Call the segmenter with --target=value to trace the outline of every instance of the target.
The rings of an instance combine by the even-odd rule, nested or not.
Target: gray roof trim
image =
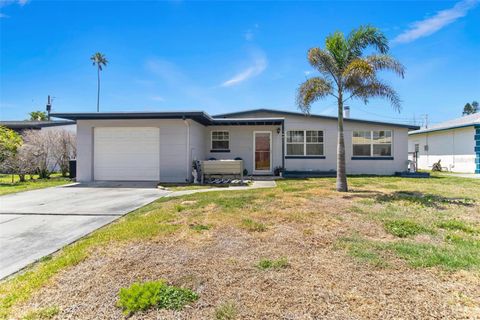
[[[476,127],[474,128],[480,127],[480,125],[472,123],[472,124],[459,125],[455,126],[439,128],[425,129],[411,131],[407,134],[411,135],[415,135],[428,133],[433,132],[444,131],[462,128],[471,127]]]
[[[260,118],[216,119],[204,112],[200,111],[192,111],[190,112],[124,112],[90,113],[56,113],[50,115],[55,117],[73,120],[112,120],[135,119],[191,119],[206,126],[209,125],[278,125],[283,123],[284,118]]]
[[[134,119],[191,119],[205,125],[209,124],[213,120],[207,113],[200,111],[193,111],[191,112],[110,112],[88,113],[55,113],[50,115],[54,117],[73,120],[111,120]]]
[[[468,127],[473,126],[477,127],[480,126],[480,113],[474,113],[474,114],[463,116],[462,117],[449,120],[434,125],[429,128],[426,128],[410,132],[412,135],[430,132],[449,130]]]
[[[220,114],[212,116],[215,118],[226,118],[234,116],[246,115],[251,113],[262,112],[274,113],[282,115],[301,116],[308,116],[303,113],[299,112],[285,111],[281,110],[269,109],[262,108],[260,109],[256,109],[246,110],[238,112]],[[394,126],[407,128],[409,129],[416,130],[420,128],[419,126],[416,126],[404,124],[366,120],[349,118],[344,118],[344,121],[349,122],[354,122],[371,124],[384,125]],[[317,118],[337,121],[337,117],[331,116],[320,115],[312,114],[308,114],[309,117]]]
[[[215,126],[218,125],[280,125],[284,123],[284,118],[224,118],[222,119],[214,118],[213,122],[211,125]]]
[[[49,127],[69,125],[73,125],[77,122],[73,121],[58,120],[42,121],[34,121],[26,120],[24,121],[0,121],[0,126],[4,126],[11,129],[40,129],[45,127]]]

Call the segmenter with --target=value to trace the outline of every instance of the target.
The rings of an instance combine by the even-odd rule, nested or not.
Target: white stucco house
[[[409,132],[409,153],[417,155],[418,168],[427,170],[431,169],[433,164],[441,159],[441,166],[453,172],[472,173],[480,173],[480,113],[477,113],[437,124],[425,129],[422,129]]]
[[[53,117],[77,121],[77,180],[86,182],[100,180],[145,180],[167,182],[180,182],[191,181],[192,161],[196,160],[241,158],[250,175],[271,175],[276,167],[283,167],[286,171],[317,172],[326,172],[336,170],[337,118],[319,115],[306,116],[302,113],[264,109],[251,110],[211,116],[204,112],[133,112],[111,113],[54,113]],[[389,175],[406,170],[408,155],[408,131],[418,129],[414,126],[347,118],[345,122],[345,136],[348,174],[370,174]]]

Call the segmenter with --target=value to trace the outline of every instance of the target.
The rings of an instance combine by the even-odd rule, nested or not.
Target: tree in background
[[[40,111],[33,111],[29,113],[30,119],[28,120],[35,121],[44,121],[48,120],[48,116],[46,112]]]
[[[56,136],[54,137],[55,145],[54,149],[53,156],[63,177],[66,177],[69,171],[69,161],[76,158],[76,149],[75,134],[69,131],[65,130],[56,131]]]
[[[90,59],[93,63],[94,67],[96,64],[97,68],[97,112],[99,112],[99,106],[100,86],[100,71],[102,71],[104,66],[108,65],[108,61],[104,55],[103,53],[98,52],[93,55],[92,55]]]
[[[8,158],[16,154],[23,141],[20,135],[14,131],[3,126],[0,126],[0,163],[4,162]]]
[[[476,101],[471,102],[473,103],[469,103],[465,104],[462,114],[463,115],[470,115],[476,113],[480,111],[479,108],[479,103]]]
[[[404,78],[404,66],[388,54],[389,49],[387,37],[378,29],[371,26],[361,26],[353,31],[347,37],[341,32],[336,32],[328,36],[325,41],[325,49],[313,48],[308,51],[307,60],[321,75],[308,79],[300,85],[298,91],[297,102],[299,109],[308,115],[312,103],[328,96],[332,96],[337,100],[338,110],[337,165],[337,179],[336,190],[343,192],[348,191],[346,173],[343,119],[343,106],[345,101],[355,98],[360,99],[366,104],[370,98],[381,97],[388,99],[395,109],[400,110],[400,99],[394,89],[384,82],[377,78],[377,71],[389,70]],[[364,51],[371,46],[372,50],[370,55],[364,57]]]
[[[22,139],[20,135],[14,131],[3,126],[0,126],[0,171],[4,173],[12,173],[11,166],[11,159],[16,157],[23,143]],[[12,177],[12,183],[13,181],[13,175]]]

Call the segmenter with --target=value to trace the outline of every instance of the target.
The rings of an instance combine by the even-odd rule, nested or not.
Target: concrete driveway
[[[153,183],[135,183],[118,182],[114,183],[77,184],[36,190],[1,196],[0,201],[0,279],[5,277],[21,269],[42,257],[52,253],[66,245],[117,219],[123,215],[168,194],[169,192],[157,189]]]

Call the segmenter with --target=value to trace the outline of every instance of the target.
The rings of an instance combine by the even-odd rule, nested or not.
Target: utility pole
[[[46,107],[47,115],[47,120],[50,121],[51,104],[51,100],[50,95],[48,95]]]
[[[429,121],[428,117],[429,118],[428,114],[422,114],[421,117],[423,118],[423,122],[425,129],[428,129]]]

